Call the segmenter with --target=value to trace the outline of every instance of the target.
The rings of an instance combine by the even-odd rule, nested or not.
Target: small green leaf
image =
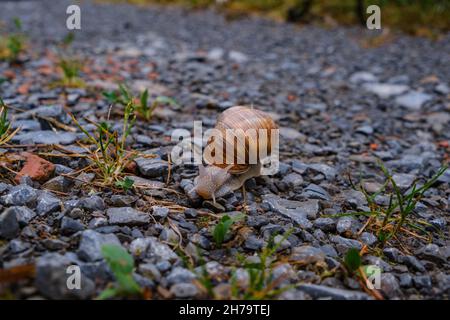
[[[101,249],[102,254],[105,259],[110,266],[114,274],[130,273],[133,271],[134,263],[132,256],[123,248],[119,246],[115,245],[104,245]]]
[[[118,292],[117,288],[113,287],[109,288],[108,288],[101,292],[97,299],[102,300],[104,300],[112,298],[116,296],[118,296],[119,292]]]
[[[15,26],[18,31],[21,31],[22,27],[22,23],[20,19],[21,18],[15,17],[13,20]]]
[[[351,272],[355,272],[361,265],[361,258],[359,252],[359,250],[355,248],[352,248],[348,250],[345,256],[345,261],[344,259],[345,264],[347,267]]]
[[[128,177],[125,177],[122,181],[118,181],[114,184],[118,187],[121,188],[126,191],[130,190],[132,187],[134,183],[134,181]]]
[[[146,89],[141,95],[140,99],[141,107],[144,111],[145,110],[148,108],[147,102],[148,104],[148,90]]]
[[[213,238],[218,246],[221,246],[230,228],[233,223],[233,221],[228,215],[224,215],[219,222],[215,227],[213,233]]]

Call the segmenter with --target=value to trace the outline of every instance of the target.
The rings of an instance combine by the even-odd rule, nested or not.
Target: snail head
[[[195,180],[195,190],[202,198],[207,199],[213,199],[215,202],[215,194],[225,182],[229,179],[231,175],[229,171],[232,165],[224,168],[217,167],[219,166],[210,165],[206,167],[201,164],[199,166],[199,176]]]

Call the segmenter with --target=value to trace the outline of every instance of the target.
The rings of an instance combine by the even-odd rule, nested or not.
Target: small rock
[[[152,213],[155,218],[160,219],[164,219],[168,216],[169,212],[169,208],[165,207],[157,206],[153,206],[152,209]]]
[[[375,244],[378,240],[376,236],[371,233],[367,232],[363,232],[360,238],[362,242],[369,246],[371,246]]]
[[[293,128],[284,127],[280,127],[282,128],[279,128],[279,132],[280,136],[288,140],[300,140],[305,139],[305,136],[297,130]]]
[[[426,270],[424,266],[418,259],[413,256],[408,255],[403,257],[402,256],[401,262],[414,269],[420,272],[425,272]]]
[[[313,199],[317,199],[329,201],[330,200],[330,196],[327,191],[326,191],[321,187],[315,184],[311,184],[304,190],[305,191],[301,194],[308,198]]]
[[[61,202],[59,199],[49,192],[44,191],[38,197],[36,210],[39,215],[46,215],[46,214],[60,210],[61,206]]]
[[[166,175],[168,171],[168,165],[167,161],[164,161],[159,158],[145,158],[142,157],[135,159],[136,164],[139,171],[143,176],[150,178],[161,177]]]
[[[412,110],[420,110],[423,105],[423,104],[432,99],[432,96],[421,92],[413,91],[400,96],[395,99],[396,103],[402,107]]]
[[[80,222],[71,218],[67,217],[63,217],[61,221],[61,223],[60,232],[65,235],[70,235],[79,231],[81,231],[85,229],[83,224]]]
[[[409,87],[405,85],[396,84],[378,83],[372,83],[368,84],[365,84],[364,87],[365,90],[375,94],[379,96],[381,98],[388,98],[392,96],[401,94],[405,92],[409,89]]]
[[[318,298],[330,298],[334,300],[369,300],[370,296],[363,292],[347,290],[343,289],[333,288],[321,285],[309,284],[303,284],[298,287],[299,290],[303,291],[308,294],[312,297],[317,299]]]
[[[396,184],[399,188],[404,189],[411,187],[413,183],[416,179],[417,178],[415,175],[411,174],[394,174],[392,177]]]
[[[404,273],[402,274],[401,274],[399,278],[400,278],[400,286],[406,288],[408,288],[412,286],[413,281],[412,276],[408,273]]]
[[[314,221],[314,226],[326,232],[331,232],[335,230],[336,230],[336,225],[335,221],[331,218],[319,218]]]
[[[102,234],[92,230],[86,230],[82,232],[81,237],[80,244],[78,250],[78,256],[82,259],[89,262],[101,260],[103,257],[101,251],[101,247],[106,244],[109,244],[121,246],[121,244],[116,235],[112,234]]]
[[[72,144],[78,139],[76,134],[69,132],[59,132],[57,133],[50,130],[43,130],[39,131],[35,131],[26,133],[22,133],[15,135],[11,140],[17,142],[20,144],[50,144],[48,145],[56,144],[60,144],[65,145]]]
[[[36,275],[35,284],[39,291],[46,297],[52,299],[89,299],[95,292],[95,286],[92,280],[90,280],[86,275],[81,274],[81,278],[80,289],[71,290],[68,286],[68,276],[70,276],[67,271],[69,266],[72,265],[71,260],[66,257],[56,253],[48,253],[38,258],[36,265]]]
[[[45,239],[40,242],[49,250],[52,251],[61,250],[66,248],[70,245],[69,244],[61,240],[57,239]]]
[[[80,207],[89,211],[103,211],[105,208],[105,204],[102,198],[98,196],[94,195],[93,196],[87,197],[80,200],[79,205]]]
[[[380,282],[381,288],[380,288],[386,297],[390,299],[395,298],[401,296],[401,291],[399,283],[394,275],[390,273],[382,273],[381,276]]]
[[[328,180],[334,180],[337,174],[337,172],[334,168],[322,163],[314,163],[312,164],[308,164],[308,170],[312,170],[314,172],[323,174],[326,178]]]
[[[15,210],[13,208],[9,208],[4,211],[0,214],[0,238],[9,239],[16,237],[20,230],[18,221],[17,219]]]
[[[399,260],[402,255],[400,251],[398,249],[394,248],[386,248],[383,250],[383,254],[390,260],[394,262],[399,262]]]
[[[351,248],[355,248],[361,251],[362,245],[359,241],[342,237],[340,236],[331,236],[330,239],[333,243],[336,243],[336,247],[340,253],[344,253],[348,251]]]
[[[198,293],[198,289],[194,284],[188,283],[176,283],[170,288],[170,292],[177,298],[190,298],[195,297]]]
[[[314,264],[324,262],[325,258],[325,255],[322,250],[311,246],[305,245],[304,246],[298,247],[293,248],[292,253],[289,260],[298,263],[302,265]]]
[[[53,191],[62,192],[66,193],[70,191],[73,184],[72,180],[67,178],[63,176],[58,176],[49,180],[45,183],[44,183],[42,187],[49,190]]]
[[[107,211],[107,216],[108,214],[110,224],[127,225],[131,226],[148,224],[150,220],[149,215],[143,212],[137,210],[130,207],[121,207],[117,208],[109,208]]]
[[[442,254],[440,248],[435,244],[431,244],[431,243],[426,245],[417,252],[417,256],[424,259],[432,261],[438,263],[446,263],[446,257]]]
[[[350,82],[358,84],[363,83],[371,82],[375,82],[377,81],[377,77],[371,73],[369,72],[364,71],[360,71],[352,74],[349,79]]]
[[[294,188],[298,186],[301,186],[303,182],[303,179],[301,175],[296,173],[290,173],[283,178],[282,181],[288,185],[289,187]]]
[[[197,210],[196,210],[192,208],[186,208],[184,212],[184,214],[186,217],[187,218],[195,218],[199,215],[198,214]]]
[[[48,180],[53,173],[55,169],[55,165],[52,163],[33,154],[27,153],[25,163],[22,169],[18,173],[15,178],[16,183],[20,183],[20,179],[25,176],[29,176],[33,181],[37,181],[42,183]]]
[[[16,215],[17,220],[20,226],[24,227],[24,226],[28,225],[29,222],[36,217],[36,213],[32,210],[27,207],[21,206],[18,206],[14,207],[10,207],[9,210],[14,211]]]
[[[226,211],[225,207],[218,203],[219,202],[214,202],[208,200],[203,202],[202,206],[213,211],[214,212],[218,213]]]
[[[429,275],[419,275],[413,277],[413,281],[415,286],[420,289],[428,289],[432,287],[432,283],[431,278]]]
[[[8,194],[7,194],[1,198],[2,202],[7,205],[16,206],[27,206],[31,207],[31,206],[35,205],[36,201],[38,195],[37,190],[27,185],[18,185],[11,188]]]
[[[196,277],[196,275],[188,269],[180,267],[175,267],[170,273],[167,277],[166,279],[169,285],[172,285],[178,283],[189,283],[193,281]]]

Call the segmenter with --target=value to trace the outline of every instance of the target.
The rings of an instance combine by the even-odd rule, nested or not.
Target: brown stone
[[[29,176],[33,181],[44,182],[48,180],[52,175],[55,169],[55,165],[52,163],[36,155],[27,153],[25,155],[26,161],[23,167],[17,175],[16,174],[15,180],[18,184],[23,176]]]

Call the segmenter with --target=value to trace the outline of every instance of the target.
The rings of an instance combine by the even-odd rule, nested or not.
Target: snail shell
[[[249,170],[250,165],[260,163],[260,154],[270,155],[272,149],[271,136],[271,130],[278,128],[272,118],[266,113],[262,111],[243,106],[235,106],[226,110],[218,117],[215,128],[220,135],[218,137],[214,135],[210,138],[205,149],[203,156],[206,163],[212,165],[222,168],[228,168],[228,172],[232,174],[241,174]],[[217,153],[222,149],[222,156],[217,157]],[[236,135],[230,135],[233,131]],[[266,148],[266,150],[260,150],[260,148]],[[267,151],[261,153],[259,151]],[[218,157],[220,161],[217,161]]]

